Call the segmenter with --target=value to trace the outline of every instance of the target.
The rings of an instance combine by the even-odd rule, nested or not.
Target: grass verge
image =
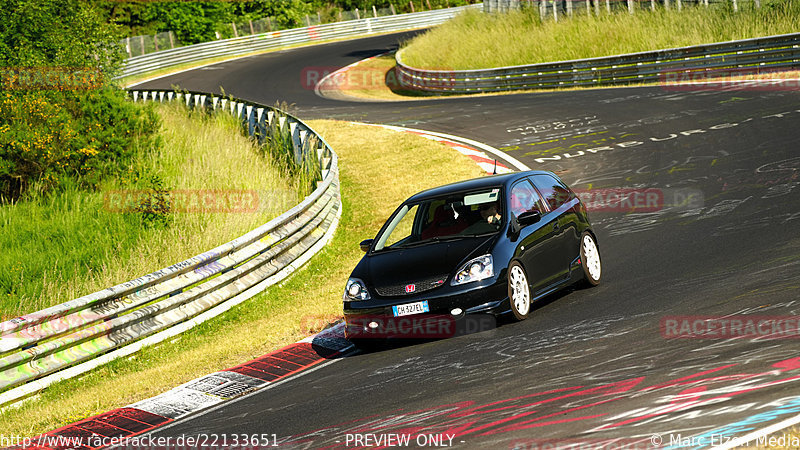
[[[339,155],[343,213],[335,238],[299,272],[281,284],[168,342],[143,350],[131,358],[115,361],[81,377],[53,385],[18,407],[0,412],[4,435],[31,436],[161,393],[192,379],[242,363],[293,342],[315,331],[303,325],[338,319],[341,315],[341,292],[349,273],[362,255],[357,244],[365,238],[373,236],[395,207],[410,194],[435,185],[484,175],[482,171],[468,158],[440,144],[412,134],[389,131],[382,128],[331,121],[311,121],[310,125],[324,137]]]
[[[270,159],[260,154],[251,141],[241,133],[237,120],[226,114],[189,113],[183,105],[175,103],[157,107],[163,123],[159,133],[163,143],[160,150],[142,152],[124,177],[104,181],[98,190],[90,192],[74,187],[49,195],[0,206],[0,267],[8,268],[0,274],[0,288],[8,293],[0,298],[0,319],[5,320],[73,299],[140,276],[203,252],[239,236],[285,211],[299,201],[296,189],[283,169]],[[107,202],[115,193],[137,195],[154,191],[219,189],[221,201],[225,192],[258,191],[260,201],[257,208],[245,211],[235,209],[219,212],[205,211],[191,212],[175,208],[148,216]]]
[[[501,14],[484,14],[469,10],[454,19],[415,38],[405,45],[404,63],[419,68],[450,70],[478,69],[597,57],[797,32],[800,25],[800,0],[774,0],[763,4],[760,9],[753,9],[752,3],[744,4],[736,14],[727,6],[704,7],[700,6],[685,6],[682,11],[658,9],[654,12],[640,8],[634,15],[623,12],[608,14],[604,11],[598,16],[578,16],[557,22],[540,19],[538,9],[528,9]]]

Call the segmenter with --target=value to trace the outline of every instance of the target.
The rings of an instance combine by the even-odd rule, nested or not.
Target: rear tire
[[[585,283],[591,286],[596,286],[600,283],[602,276],[602,267],[599,249],[594,238],[591,233],[586,231],[581,235],[580,250],[581,265],[583,269]]]
[[[518,261],[514,261],[509,267],[508,272],[508,294],[512,312],[517,320],[525,320],[530,312],[531,306],[531,301],[530,288],[524,267]]]

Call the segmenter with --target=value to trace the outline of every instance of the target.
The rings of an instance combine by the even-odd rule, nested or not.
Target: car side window
[[[381,248],[386,247],[390,247],[399,243],[407,241],[411,237],[413,230],[413,226],[416,220],[419,209],[418,205],[414,205],[401,217],[396,217],[397,223],[394,229],[386,239]]]
[[[549,175],[544,174],[532,176],[534,183],[552,211],[575,197],[574,193],[570,190],[562,183],[554,177]]]
[[[523,180],[512,187],[510,192],[509,201],[510,210],[515,217],[517,217],[522,213],[528,211],[537,211],[543,214],[539,196],[538,194],[529,181]]]

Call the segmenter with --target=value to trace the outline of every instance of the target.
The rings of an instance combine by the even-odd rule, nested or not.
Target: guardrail
[[[800,67],[800,33],[790,34],[613,56],[557,62],[476,70],[428,70],[409,67],[402,62],[403,50],[396,54],[398,83],[405,89],[429,92],[448,93],[469,93],[588,86],[616,85],[660,81],[667,84],[685,81],[708,80],[715,76],[746,75],[752,72]]]
[[[127,59],[124,64],[120,78],[137,75],[156,70],[222,57],[235,57],[261,51],[317,42],[355,37],[427,27],[440,24],[468,8],[478,9],[483,8],[482,3],[468,6],[374,18],[367,18],[272,32],[198,44],[167,50]]]
[[[203,93],[177,93],[166,91],[129,91],[133,101],[181,101],[192,107],[227,111],[239,118],[250,135],[262,140],[279,133],[290,137],[296,162],[311,155],[318,162],[322,176],[317,188],[299,204],[269,222],[242,236],[207,252],[128,282],[71,301],[0,323],[0,392],[0,405],[15,401],[55,382],[87,371],[101,364],[161,341],[219,314],[285,278],[304,263],[330,240],[337,226],[341,211],[337,156],[323,139],[300,120],[277,109],[245,101],[218,97]]]

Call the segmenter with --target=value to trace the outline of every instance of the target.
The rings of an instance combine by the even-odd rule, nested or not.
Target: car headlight
[[[343,297],[343,300],[350,301],[356,301],[367,300],[371,298],[364,284],[360,279],[354,278],[349,278],[347,283]]]
[[[471,260],[464,265],[456,274],[451,283],[454,286],[464,284],[489,278],[493,276],[493,260],[492,255],[488,254]]]

